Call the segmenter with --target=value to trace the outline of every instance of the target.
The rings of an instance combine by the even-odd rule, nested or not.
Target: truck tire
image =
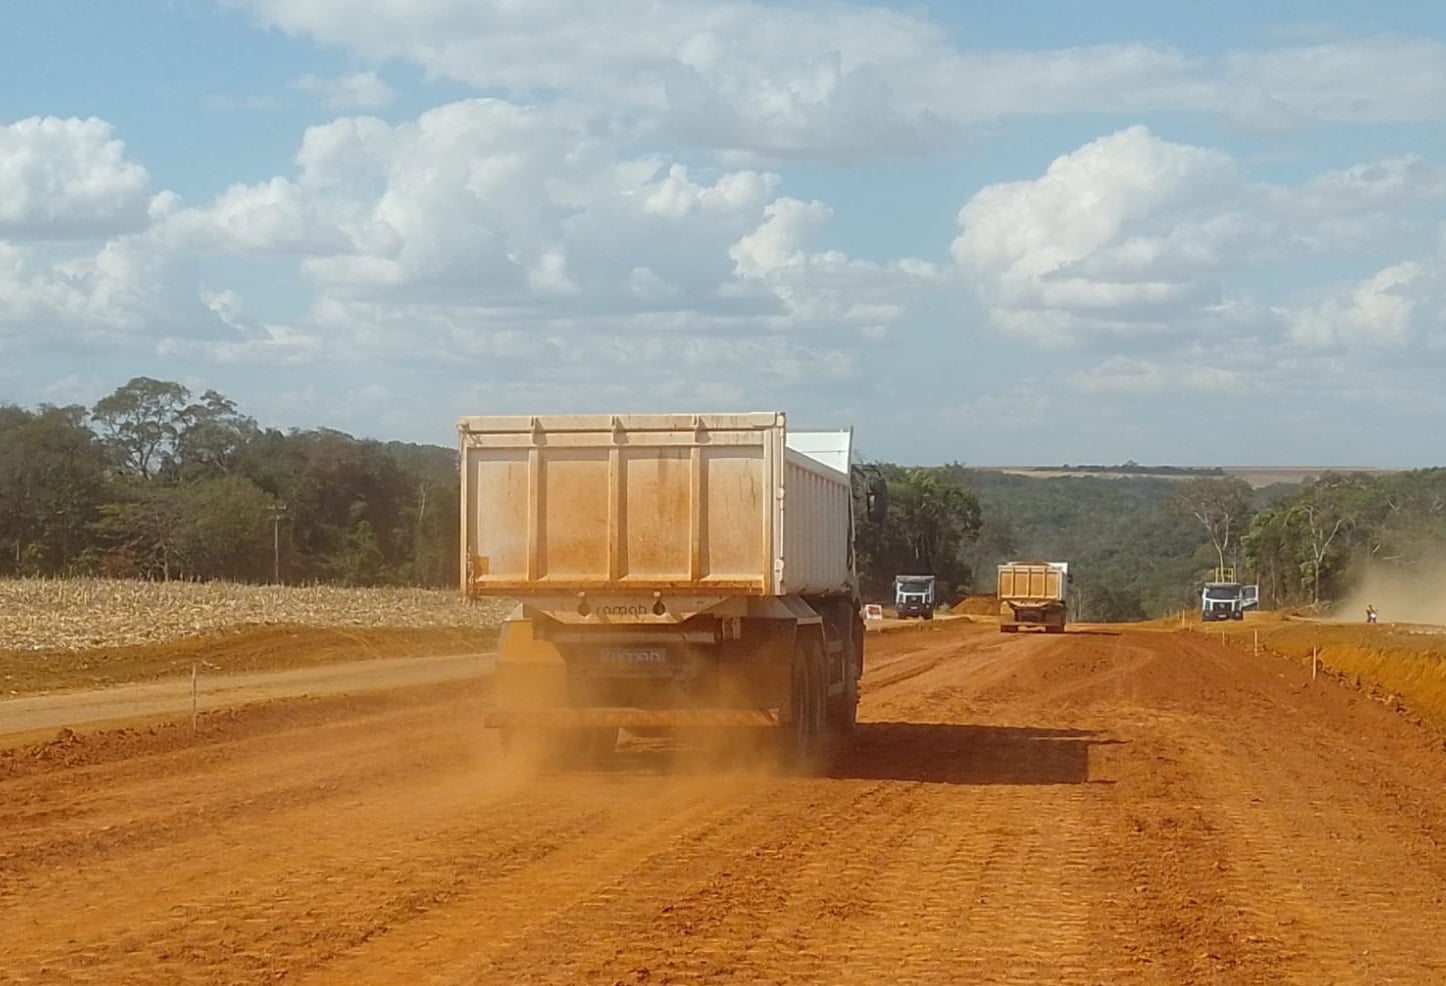
[[[801,639],[796,649],[790,692],[790,722],[783,725],[779,741],[779,758],[782,766],[792,769],[806,768],[819,752],[825,714],[825,687],[822,648],[815,639]]]
[[[841,737],[847,737],[853,733],[857,722],[857,710],[859,698],[859,679],[863,665],[864,624],[856,619],[850,624],[852,636],[847,642],[851,657],[845,670],[844,693],[828,703],[828,724],[831,731]]]
[[[921,614],[923,620],[931,621],[934,617],[934,613],[931,611],[926,611]]]

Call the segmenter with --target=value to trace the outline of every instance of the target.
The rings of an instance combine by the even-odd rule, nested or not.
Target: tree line
[[[454,451],[435,447],[361,440],[330,429],[284,431],[261,427],[226,397],[210,389],[197,397],[179,383],[136,377],[89,408],[81,406],[0,407],[0,574],[28,576],[100,575],[154,579],[223,579],[237,581],[329,582],[352,585],[455,583],[458,501]]]
[[[137,376],[90,407],[0,405],[0,575],[56,576],[88,574],[140,578],[450,586],[458,579],[458,488],[455,449],[361,439],[337,431],[263,428],[215,390],[196,395],[178,383]],[[912,468],[883,463],[869,467],[889,491],[885,515],[859,521],[857,554],[866,595],[885,601],[898,574],[935,574],[956,594],[992,591],[994,566],[1014,558],[1071,561],[1075,618],[1105,621],[1153,617],[1195,604],[1200,584],[1219,566],[1260,584],[1265,606],[1325,603],[1346,593],[1366,563],[1412,569],[1437,559],[1446,540],[1446,468],[1379,474],[1329,472],[1303,484],[1255,490],[1238,478],[1214,475],[1040,478],[969,469],[960,464]]]
[[[882,597],[893,575],[922,570],[947,578],[957,590],[992,591],[992,573],[999,562],[1021,559],[1069,561],[1075,578],[1070,601],[1075,620],[1126,621],[1160,616],[1198,605],[1200,586],[1223,568],[1232,570],[1237,581],[1259,582],[1266,607],[1323,607],[1348,595],[1370,565],[1406,571],[1434,570],[1446,552],[1446,468],[1432,468],[1377,474],[1328,471],[1306,482],[1255,489],[1238,477],[1211,475],[1039,478],[951,465],[910,470],[888,467],[892,490],[902,483],[902,506],[890,512],[889,531],[875,532],[876,546],[861,545],[867,586]],[[922,552],[912,539],[928,531],[938,531]]]

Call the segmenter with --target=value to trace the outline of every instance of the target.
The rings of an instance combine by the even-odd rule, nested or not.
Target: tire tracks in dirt
[[[1272,659],[1256,659],[1184,632],[1080,627],[1063,636],[1002,635],[966,623],[872,637],[857,738],[819,777],[666,760],[647,744],[629,744],[608,768],[563,774],[508,764],[475,725],[476,695],[388,709],[371,706],[325,721],[71,768],[61,766],[0,780],[0,983],[209,983],[761,983],[1370,984],[1446,982],[1446,866],[1438,847],[1446,825],[1446,757],[1396,716]]]

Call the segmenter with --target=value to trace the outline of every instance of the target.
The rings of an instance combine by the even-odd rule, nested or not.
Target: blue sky
[[[580,0],[168,0],[115,4],[57,0],[12,11],[0,53],[0,402],[88,404],[141,373],[227,394],[264,423],[450,445],[459,414],[782,408],[800,425],[853,425],[865,454],[897,461],[1005,464],[1104,462],[1414,466],[1440,463],[1446,360],[1446,14],[1437,5],[1279,4],[963,4]]]

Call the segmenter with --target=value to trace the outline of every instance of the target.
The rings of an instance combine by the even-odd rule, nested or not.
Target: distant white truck
[[[999,565],[998,572],[999,624],[1001,632],[1017,632],[1020,626],[1042,626],[1047,633],[1063,633],[1066,625],[1066,600],[1070,576],[1067,562],[1015,561]]]
[[[895,592],[894,608],[897,617],[904,619],[916,617],[932,621],[938,602],[938,596],[941,590],[939,580],[934,575],[900,575],[895,578],[894,588]]]
[[[1243,620],[1245,612],[1259,605],[1259,586],[1254,584],[1244,584],[1236,580],[1234,570],[1229,567],[1215,570],[1212,581],[1205,582],[1201,594],[1201,618],[1203,622],[1231,620]]]

